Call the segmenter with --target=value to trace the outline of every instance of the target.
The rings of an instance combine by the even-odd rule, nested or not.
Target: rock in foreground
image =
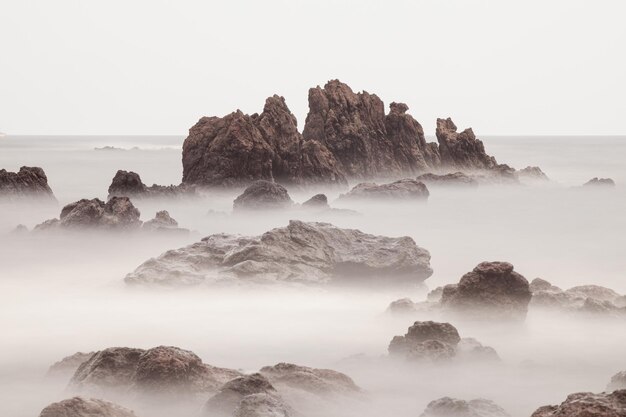
[[[555,406],[554,405],[541,407],[534,412],[531,417],[626,417],[626,390],[618,390],[611,393],[602,393],[598,394],[588,393],[577,393],[569,395],[564,402],[559,405]]]
[[[358,230],[338,228],[328,223],[306,222],[292,220],[287,227],[273,229],[260,236],[250,237],[222,234],[212,235],[199,242],[177,250],[171,250],[142,264],[133,272],[126,276],[125,281],[130,284],[148,284],[168,286],[207,284],[302,283],[314,285],[331,284],[366,284],[370,285],[417,284],[429,277],[432,273],[428,251],[417,246],[411,237],[393,238],[366,234]]]
[[[361,183],[352,188],[348,193],[340,195],[339,199],[346,200],[384,200],[388,199],[409,200],[427,200],[429,196],[429,192],[425,184],[419,181],[411,179],[403,179],[392,183],[379,185],[374,183]]]
[[[55,199],[51,189],[49,188],[47,177],[43,169],[39,167],[30,167],[22,166],[18,172],[9,172],[4,169],[0,169],[0,201],[5,200],[13,200],[27,197],[36,198]]]
[[[234,200],[233,207],[234,211],[253,210],[268,210],[288,208],[294,204],[288,193],[287,189],[280,185],[266,180],[258,180],[246,188],[243,193]]]
[[[444,397],[430,402],[427,407],[421,415],[421,417],[509,417],[505,410],[490,400],[482,399],[475,399],[467,401],[448,397]]]
[[[132,411],[115,404],[97,399],[87,399],[80,397],[76,397],[55,403],[49,405],[42,410],[39,417],[137,417]]]

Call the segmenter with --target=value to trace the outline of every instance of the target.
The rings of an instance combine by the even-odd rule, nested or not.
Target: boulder
[[[591,298],[600,301],[606,301],[613,302],[622,296],[611,289],[604,287],[596,285],[580,285],[582,286],[577,286],[567,289],[565,292],[575,297],[584,298]]]
[[[234,211],[253,210],[262,210],[283,209],[292,206],[293,202],[290,197],[286,188],[273,182],[262,180],[257,180],[245,189],[243,193],[234,200],[233,207]]]
[[[324,194],[316,194],[308,200],[303,203],[302,204],[303,207],[308,208],[325,208],[325,209],[329,208],[328,200],[326,195]]]
[[[426,173],[421,175],[416,178],[419,181],[424,183],[428,186],[442,186],[465,187],[475,187],[478,185],[478,181],[473,177],[467,174],[460,172],[456,172],[452,173],[442,174]]]
[[[132,411],[115,404],[105,401],[97,399],[88,399],[80,397],[76,397],[55,403],[49,405],[42,410],[39,417],[137,417]]]
[[[536,278],[530,282],[529,286],[530,292],[535,293],[540,291],[557,292],[562,292],[561,288],[557,287],[553,285],[549,282],[540,278]]]
[[[256,394],[248,395],[243,398],[234,412],[234,417],[291,417],[296,415],[290,407],[278,396],[267,393],[260,393]]]
[[[495,318],[506,320],[524,320],[526,316],[529,302],[532,296],[528,281],[521,275],[513,271],[513,265],[506,262],[482,262],[471,271],[463,276],[458,284],[448,285],[444,287],[441,300],[442,308],[446,311],[474,318],[491,320]]]
[[[212,416],[232,416],[234,412],[239,406],[242,400],[247,396],[255,394],[266,394],[277,395],[277,392],[268,379],[259,373],[241,376],[229,381],[221,387],[215,395],[208,400],[205,406],[205,413]]]
[[[307,367],[288,363],[279,363],[273,366],[267,366],[262,368],[259,373],[266,377],[279,391],[283,388],[299,390],[318,395],[349,395],[361,392],[361,390],[350,377],[340,372],[328,369],[320,369]]]
[[[331,152],[320,142],[305,142],[297,129],[296,119],[285,104],[284,98],[274,95],[266,100],[262,114],[247,115],[238,110],[224,117],[203,117],[191,128],[183,146],[183,183],[214,187],[246,185],[257,180],[275,181],[284,184],[308,185],[317,184],[332,184],[345,186],[346,180],[340,166]]]
[[[384,200],[388,199],[411,200],[427,200],[429,196],[429,191],[424,183],[411,179],[403,179],[391,183],[379,185],[374,183],[361,183],[352,188],[348,193],[340,195],[339,199],[344,200]]]
[[[144,230],[162,232],[182,232],[187,233],[190,231],[188,229],[178,228],[178,222],[170,216],[168,211],[163,210],[157,212],[154,219],[149,220],[143,223],[142,228]]]
[[[70,387],[74,389],[99,392],[108,391],[123,393],[130,391],[141,394],[177,397],[199,393],[215,391],[227,381],[240,375],[237,371],[204,364],[199,357],[192,352],[175,347],[160,346],[148,350],[120,347],[109,348],[95,353],[91,358],[79,366],[70,382]]]
[[[130,171],[118,170],[113,179],[111,184],[108,189],[108,200],[115,196],[116,197],[145,198],[158,197],[164,198],[181,196],[183,195],[190,196],[194,194],[196,188],[183,185],[178,186],[174,185],[165,186],[154,184],[151,186],[146,186],[142,181],[138,173]]]
[[[141,213],[134,206],[128,197],[113,197],[106,203],[96,198],[91,200],[83,199],[67,205],[62,209],[59,220],[54,219],[48,220],[41,224],[36,226],[34,230],[42,230],[58,228],[69,229],[97,228],[102,229],[136,229],[140,227],[142,223],[139,219]]]
[[[583,185],[583,186],[588,187],[614,187],[615,183],[613,179],[609,178],[602,178],[594,177]]]
[[[448,397],[444,397],[430,402],[427,407],[421,415],[421,417],[509,417],[509,414],[503,409],[492,401],[484,399],[475,399],[467,401]]]
[[[612,376],[611,380],[607,386],[606,391],[613,392],[611,391],[620,390],[626,390],[626,371],[622,371]]]
[[[613,290],[608,288],[596,285],[584,285],[573,287],[564,291],[558,287],[554,286],[547,281],[539,279],[534,279],[530,286],[532,293],[532,298],[530,304],[533,308],[544,308],[569,313],[580,313],[596,315],[602,315],[621,316],[626,315],[626,305],[622,305],[624,297]]]
[[[287,227],[276,228],[256,237],[221,234],[205,237],[202,241],[177,250],[171,250],[142,264],[133,272],[126,276],[125,281],[130,284],[147,284],[165,286],[196,285],[201,283],[218,285],[231,284],[303,283],[311,285],[342,284],[416,285],[432,275],[429,252],[417,246],[411,237],[393,238],[366,234],[358,230],[338,228],[328,223],[306,222],[292,220]]]
[[[0,201],[5,200],[11,201],[16,199],[20,199],[25,197],[30,198],[39,198],[56,200],[48,184],[47,176],[42,168],[38,167],[30,167],[22,166],[18,172],[10,172],[4,169],[0,169]]]
[[[47,373],[47,377],[60,378],[68,378],[72,376],[81,364],[85,362],[91,358],[94,354],[94,352],[85,353],[81,352],[74,353],[76,354],[68,356],[53,364],[49,369]]]
[[[611,393],[605,393],[595,394],[586,392],[571,394],[567,397],[565,401],[559,405],[551,405],[541,407],[534,412],[531,417],[622,417],[626,417],[626,390],[618,390]]]

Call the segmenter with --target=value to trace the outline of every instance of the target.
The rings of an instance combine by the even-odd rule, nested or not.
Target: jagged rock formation
[[[417,246],[411,237],[392,238],[367,234],[351,229],[341,229],[327,223],[305,222],[292,220],[287,227],[277,228],[255,237],[221,234],[208,236],[201,241],[177,250],[171,250],[142,264],[133,272],[126,276],[125,281],[130,284],[147,284],[169,286],[207,284],[302,283],[313,285],[332,284],[416,284],[432,275],[429,252]]]
[[[258,373],[238,377],[228,382],[222,386],[214,396],[209,399],[205,405],[204,410],[207,415],[216,416],[232,416],[244,398],[250,395],[259,394],[268,394],[278,396],[277,391],[267,379]]]
[[[373,183],[361,183],[352,188],[348,193],[340,195],[339,199],[346,200],[392,199],[411,200],[427,200],[429,196],[429,192],[425,184],[419,181],[411,179],[403,179],[387,184],[380,185]]]
[[[321,395],[348,395],[360,392],[361,390],[350,377],[340,372],[328,369],[320,369],[307,367],[288,363],[280,363],[273,366],[267,366],[262,368],[259,373],[266,377],[272,384],[280,390],[285,388],[305,391],[312,394]]]
[[[604,393],[596,394],[585,392],[572,394],[568,395],[565,401],[559,405],[551,405],[541,407],[534,412],[531,417],[626,417],[626,390],[618,390],[611,393]]]
[[[446,285],[443,290],[441,301],[442,308],[446,311],[476,318],[493,320],[494,317],[503,320],[511,319],[516,320],[524,320],[526,316],[528,305],[532,295],[530,291],[528,281],[521,275],[513,271],[513,265],[506,262],[482,262],[471,271],[463,276],[458,284]]]
[[[39,417],[137,417],[132,411],[118,405],[105,401],[97,399],[87,399],[80,397],[76,397],[55,403],[49,405],[42,410]]]
[[[235,211],[250,210],[268,210],[288,208],[294,204],[288,193],[287,189],[276,183],[264,180],[257,180],[245,189],[243,193],[236,198],[233,203],[233,208]]]
[[[471,176],[461,172],[456,172],[439,175],[432,173],[426,173],[421,175],[416,178],[417,180],[426,184],[429,186],[448,186],[465,187],[467,186],[474,187],[478,185],[478,181]]]
[[[421,417],[509,417],[506,411],[492,401],[484,399],[475,399],[467,401],[448,397],[444,397],[430,402],[427,407],[421,415]]]
[[[326,195],[324,194],[316,194],[308,200],[302,203],[302,206],[306,208],[329,208],[328,199]]]
[[[165,186],[154,184],[151,186],[146,186],[142,181],[138,173],[130,171],[118,170],[113,179],[111,184],[108,189],[108,199],[115,197],[145,198],[158,197],[173,197],[185,195],[190,196],[195,193],[195,188],[184,185],[173,185]]]
[[[168,211],[163,210],[157,212],[154,219],[149,220],[143,223],[142,228],[144,230],[154,231],[161,232],[182,232],[186,233],[189,231],[187,229],[179,228],[176,220],[171,217]]]
[[[483,345],[473,338],[467,338],[461,339],[456,328],[449,323],[442,323],[430,321],[416,321],[408,330],[404,336],[395,336],[390,343],[388,349],[390,356],[412,361],[428,360],[432,361],[449,360],[455,357],[471,360],[488,360],[499,359],[494,349]]]
[[[120,347],[109,348],[95,353],[90,359],[80,365],[70,382],[70,387],[77,390],[98,392],[109,391],[120,393],[131,391],[135,393],[155,395],[168,395],[181,396],[214,391],[228,381],[240,375],[237,371],[204,364],[200,358],[192,352],[175,347],[160,346],[148,350]]]
[[[518,178],[527,180],[540,181],[549,181],[548,177],[539,167],[535,166],[527,166],[527,167],[517,171]]]
[[[59,219],[52,219],[36,226],[34,230],[43,230],[59,228],[72,229],[90,228],[109,229],[136,229],[140,227],[142,222],[139,220],[140,214],[139,210],[135,208],[131,201],[126,197],[113,197],[106,203],[96,198],[91,200],[83,199],[67,205],[62,209]]]
[[[297,129],[296,118],[286,106],[284,98],[274,95],[266,100],[262,114],[247,115],[238,110],[224,117],[204,117],[190,129],[189,134],[183,145],[183,183],[207,186],[235,186],[262,179],[287,184],[305,185],[318,184],[329,184],[346,185],[346,179],[333,154],[320,142],[304,141]]]
[[[81,364],[90,359],[94,354],[94,352],[85,353],[81,352],[74,353],[76,354],[68,356],[53,364],[49,369],[47,373],[48,377],[58,378],[71,377],[75,372]]]
[[[615,183],[613,179],[609,178],[601,178],[595,177],[582,185],[586,187],[589,186],[594,187],[598,186],[603,187],[611,187],[615,186]]]
[[[622,371],[612,376],[611,380],[607,386],[606,390],[610,392],[617,390],[626,390],[626,371]]]
[[[532,298],[530,304],[533,308],[545,308],[569,313],[571,312],[620,316],[626,316],[626,297],[623,296],[611,289],[595,285],[587,285],[577,286],[564,290],[551,284],[547,281],[537,278],[531,282],[530,288],[532,292]]]
[[[443,166],[453,167],[464,170],[489,170],[496,169],[498,165],[495,158],[486,154],[483,143],[476,137],[471,128],[465,130],[459,133],[457,131],[457,127],[450,118],[445,119],[437,119],[436,135],[439,145],[439,150],[441,161]]]
[[[55,200],[53,193],[48,184],[47,176],[42,168],[38,167],[30,167],[22,166],[18,172],[9,172],[4,169],[0,169],[0,201],[5,200],[13,200],[26,197],[35,197]]]

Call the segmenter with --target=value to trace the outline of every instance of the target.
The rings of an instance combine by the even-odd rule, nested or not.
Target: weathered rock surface
[[[278,396],[267,393],[259,393],[246,396],[242,399],[234,413],[234,417],[290,417],[296,415],[290,407]]]
[[[461,339],[456,328],[449,323],[444,323],[429,321],[416,321],[408,330],[404,336],[395,336],[390,343],[388,350],[390,356],[411,361],[438,361],[458,358],[464,360],[499,360],[498,355],[492,347],[484,346],[475,339],[471,338]]]
[[[297,129],[296,118],[286,106],[284,98],[274,95],[266,100],[262,114],[247,115],[238,110],[224,117],[204,117],[190,129],[189,134],[183,145],[183,183],[207,186],[228,186],[245,185],[257,180],[275,181],[280,183],[301,185],[318,184],[331,184],[346,185],[346,180],[340,166],[331,152],[319,142],[305,142]]]
[[[304,283],[313,285],[358,283],[379,284],[416,284],[431,276],[430,253],[419,247],[408,237],[393,238],[368,234],[352,229],[341,229],[327,223],[305,222],[292,220],[287,227],[273,229],[257,237],[220,234],[206,237],[202,241],[177,250],[171,250],[142,264],[133,272],[126,276],[125,281],[130,284],[148,284],[170,286],[206,284],[261,283]]]
[[[240,375],[237,371],[204,364],[199,357],[192,352],[174,347],[159,346],[148,350],[120,347],[109,348],[95,353],[91,358],[79,366],[70,382],[70,387],[77,390],[96,391],[112,391],[122,393],[129,391],[137,393],[155,395],[192,395],[197,393],[214,391],[228,381]]]
[[[455,172],[453,173],[442,174],[426,173],[421,175],[416,178],[419,181],[424,183],[429,186],[443,186],[466,187],[475,187],[478,185],[478,181],[473,177],[461,172]]]
[[[547,281],[539,279],[535,279],[531,284],[532,298],[530,304],[533,308],[545,308],[570,313],[583,313],[597,315],[626,316],[626,305],[623,304],[624,296],[619,294],[613,290],[608,288],[596,285],[585,285],[573,287],[564,291],[558,287],[554,286]]]
[[[82,363],[83,363],[90,359],[94,354],[94,352],[85,353],[81,352],[74,353],[76,354],[68,356],[53,364],[49,369],[47,373],[48,377],[58,378],[71,377]]]
[[[534,412],[531,417],[626,417],[626,390],[620,390],[610,393],[602,393],[598,394],[588,393],[580,393],[570,394],[562,404],[558,405],[554,405],[541,407]]]
[[[506,411],[492,401],[484,399],[475,399],[468,401],[447,397],[443,397],[429,403],[427,407],[421,415],[421,417],[509,417]]]
[[[108,200],[115,196],[116,197],[143,198],[154,198],[152,197],[166,198],[182,196],[191,196],[195,194],[195,188],[190,186],[182,185],[173,185],[165,186],[154,184],[150,186],[145,185],[137,173],[130,171],[118,170],[113,179],[111,184],[108,189]]]
[[[80,397],[76,397],[55,403],[49,405],[42,410],[39,417],[137,417],[132,411],[118,405],[105,401],[97,399],[87,399]]]
[[[595,177],[583,184],[583,186],[589,186],[593,187],[597,186],[602,187],[614,187],[615,183],[613,179],[609,178],[601,178]]]
[[[205,405],[205,413],[209,415],[216,416],[220,415],[227,416],[232,416],[234,412],[239,406],[242,400],[247,396],[255,394],[265,394],[278,395],[275,389],[266,377],[258,373],[241,376],[229,381],[221,387],[215,395],[209,399]]]
[[[308,200],[302,203],[302,206],[306,208],[329,208],[328,199],[326,195],[324,194],[316,194]]]
[[[439,151],[442,165],[463,170],[491,170],[497,168],[498,165],[495,158],[486,154],[483,143],[476,137],[471,128],[465,130],[461,132],[457,132],[457,127],[450,118],[445,119],[437,119],[436,135],[439,145]]]
[[[294,204],[288,193],[287,189],[276,183],[264,180],[257,180],[245,189],[243,193],[234,200],[233,207],[234,211],[251,210],[268,210],[288,208]]]
[[[461,314],[475,318],[493,320],[494,318],[503,319],[524,320],[526,316],[529,302],[532,296],[528,281],[521,275],[513,271],[513,265],[506,262],[482,262],[471,271],[463,276],[458,284],[448,285],[444,287],[441,300],[442,308],[447,311]]]
[[[424,183],[411,179],[403,179],[391,183],[379,185],[374,183],[361,183],[352,188],[348,193],[340,195],[339,199],[346,200],[384,200],[388,199],[411,200],[427,200],[429,196],[429,191]]]
[[[348,395],[357,393],[361,391],[350,377],[340,372],[328,369],[320,369],[307,367],[288,363],[280,363],[273,366],[267,366],[262,368],[259,373],[266,377],[277,389],[286,388],[301,390],[318,395]]]
[[[539,167],[535,166],[527,166],[527,167],[517,171],[517,177],[524,180],[537,181],[549,181],[548,177]]]
[[[4,169],[0,169],[0,201],[5,200],[12,200],[27,197],[32,197],[50,199],[55,200],[54,196],[48,184],[47,176],[42,168],[38,167],[30,167],[22,166],[18,172],[10,172]]]
[[[140,215],[139,211],[127,197],[113,197],[106,203],[96,198],[91,200],[83,199],[67,205],[62,209],[59,220],[53,219],[47,221],[35,227],[35,230],[43,230],[57,228],[74,229],[89,228],[112,229],[136,229],[140,227],[142,223],[139,219]]]
[[[611,380],[607,386],[607,391],[611,392],[615,390],[626,390],[626,371],[622,371],[612,376]]]

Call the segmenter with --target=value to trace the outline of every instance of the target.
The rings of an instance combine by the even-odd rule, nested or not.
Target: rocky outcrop
[[[250,395],[259,394],[269,394],[275,396],[279,395],[268,379],[258,373],[250,375],[246,375],[238,377],[228,382],[221,387],[215,395],[208,400],[204,408],[205,414],[213,416],[232,416],[244,398]]]
[[[259,393],[246,396],[240,402],[234,413],[234,417],[291,417],[296,415],[288,405],[284,403],[282,399],[278,396],[266,393]]]
[[[85,362],[91,358],[94,354],[94,352],[85,353],[81,352],[74,353],[76,354],[68,356],[53,364],[49,369],[47,373],[47,377],[58,378],[68,378],[72,376],[81,364]]]
[[[395,336],[390,343],[388,350],[391,357],[399,358],[411,361],[434,361],[449,360],[455,357],[466,360],[495,360],[500,359],[493,348],[481,345],[477,340],[471,338],[461,339],[456,328],[449,323],[444,323],[429,321],[416,321],[408,330],[404,336]]]
[[[257,180],[245,189],[243,193],[234,200],[233,207],[234,211],[255,210],[268,210],[288,208],[294,204],[288,193],[287,189],[280,185],[273,182],[262,180]]]
[[[130,171],[118,170],[113,179],[111,184],[108,189],[108,199],[115,197],[144,198],[152,198],[157,197],[162,198],[166,198],[182,196],[191,196],[195,194],[195,188],[191,186],[181,185],[173,185],[165,186],[154,184],[150,186],[145,185],[137,173]]]
[[[615,183],[613,179],[609,178],[602,178],[594,177],[583,185],[583,186],[588,187],[614,187]]]
[[[518,177],[523,180],[534,181],[549,181],[548,177],[539,167],[535,166],[528,166],[516,172]]]
[[[460,172],[456,172],[439,175],[432,173],[426,173],[421,175],[416,178],[419,181],[424,183],[429,186],[441,186],[464,187],[475,187],[478,185],[478,181],[473,177],[467,174]]]
[[[9,200],[9,201],[26,197],[33,198],[42,198],[55,200],[53,193],[48,184],[47,176],[42,168],[38,167],[30,167],[22,166],[18,172],[10,172],[4,169],[0,169],[0,201]]]
[[[144,230],[160,232],[176,232],[187,233],[190,231],[187,229],[179,228],[176,220],[171,217],[168,211],[163,210],[157,212],[154,218],[143,223],[142,228]]]
[[[495,158],[486,154],[483,143],[477,138],[471,128],[465,130],[461,132],[457,132],[457,127],[450,118],[445,119],[437,119],[436,135],[439,145],[439,151],[442,165],[446,167],[452,167],[463,170],[491,170],[497,168],[498,164]]]
[[[97,399],[88,399],[80,397],[76,397],[55,403],[49,405],[42,410],[39,417],[137,417],[132,411],[115,404],[105,401]]]
[[[626,303],[624,303],[624,296],[611,289],[596,285],[587,285],[577,286],[564,290],[551,284],[547,281],[540,279],[536,279],[531,282],[532,299],[530,303],[531,307],[549,309],[569,313],[578,313],[598,315],[626,316]]]
[[[521,275],[513,271],[513,265],[506,262],[482,262],[471,271],[463,276],[458,284],[444,286],[441,302],[442,308],[446,311],[473,318],[493,320],[495,318],[502,320],[524,320],[526,316],[529,302],[532,295],[530,291],[528,281]]]
[[[160,346],[148,350],[120,347],[109,348],[95,353],[90,359],[80,365],[70,382],[70,387],[77,390],[95,392],[110,391],[120,393],[131,391],[135,393],[154,395],[168,395],[181,396],[214,391],[228,381],[240,375],[237,371],[204,364],[199,357],[192,352],[175,347]]]
[[[421,417],[509,417],[509,414],[503,409],[492,401],[484,399],[475,399],[467,401],[448,397],[444,397],[430,402],[427,407],[421,415]]]
[[[67,205],[62,209],[59,220],[53,219],[36,226],[34,230],[42,230],[58,228],[71,229],[93,228],[104,229],[136,229],[140,227],[142,223],[139,219],[140,213],[127,197],[113,197],[106,203],[96,198],[91,200],[83,199]]]
[[[531,417],[626,417],[626,390],[620,390],[610,393],[605,393],[595,394],[586,392],[580,393],[570,394],[562,404],[558,405],[553,405],[541,407],[534,412]]]
[[[288,363],[280,363],[273,366],[267,366],[262,368],[259,373],[266,377],[277,389],[286,388],[305,391],[312,394],[321,395],[348,395],[360,392],[361,390],[350,377],[340,372],[328,369],[320,369],[307,367]]]
[[[338,228],[328,223],[306,222],[292,220],[287,227],[277,228],[255,237],[221,234],[205,237],[202,241],[177,250],[171,250],[142,264],[133,272],[126,276],[125,281],[130,284],[148,284],[166,286],[209,284],[301,283],[313,285],[331,284],[406,285],[418,284],[432,274],[429,252],[416,245],[412,238],[406,237],[393,238],[366,234],[358,230]]]
[[[326,195],[324,194],[316,194],[308,200],[302,203],[302,206],[306,208],[319,208],[326,209],[330,207],[328,203],[328,199]]]
[[[384,200],[388,199],[409,200],[427,200],[429,196],[429,192],[425,184],[419,181],[411,179],[404,179],[390,183],[380,185],[373,183],[361,183],[352,188],[348,193],[340,195],[339,199],[344,200]]]
[[[215,187],[245,185],[257,180],[274,181],[283,184],[310,185],[315,184],[329,184],[346,185],[346,179],[340,166],[331,152],[321,142],[305,142],[297,129],[296,118],[286,106],[284,98],[274,95],[266,100],[262,114],[247,115],[238,110],[224,117],[204,117],[190,129],[189,134],[183,145],[183,183]]]
[[[606,390],[610,392],[617,390],[626,390],[626,371],[622,371],[612,376],[611,380],[607,386]]]

